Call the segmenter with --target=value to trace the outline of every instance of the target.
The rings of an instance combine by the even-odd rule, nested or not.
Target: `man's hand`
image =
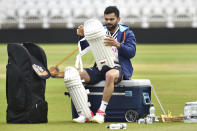
[[[84,27],[85,26],[81,25],[77,28],[77,35],[82,36],[84,36]]]
[[[120,48],[120,43],[116,41],[116,39],[111,36],[107,35],[106,34],[106,38],[104,38],[104,44],[107,46],[114,46],[118,48]]]

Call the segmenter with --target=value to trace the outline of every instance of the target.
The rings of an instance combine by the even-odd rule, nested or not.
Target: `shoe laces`
[[[100,110],[98,110],[96,114],[100,115],[104,117],[105,117],[105,112],[104,112]]]
[[[94,114],[91,110],[91,114],[92,118],[88,119],[87,118],[85,122],[87,122],[91,121],[94,116]]]

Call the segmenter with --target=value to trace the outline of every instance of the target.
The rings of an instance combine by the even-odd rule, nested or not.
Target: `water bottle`
[[[149,109],[150,115],[150,117],[155,117],[155,108],[153,104],[151,104]]]
[[[117,124],[111,124],[108,126],[107,127],[107,128],[112,129],[126,129],[127,125],[126,123],[119,123]]]
[[[149,116],[151,117],[153,124],[155,121],[156,116],[155,113],[155,108],[153,104],[151,104],[149,110],[149,114],[150,112]]]

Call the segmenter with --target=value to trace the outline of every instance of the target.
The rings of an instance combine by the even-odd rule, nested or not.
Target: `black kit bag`
[[[47,116],[48,112],[48,104],[45,100],[46,79],[50,77],[50,74],[47,68],[47,59],[44,50],[37,45],[33,43],[24,43],[22,44],[8,44],[7,48],[8,54],[8,60],[6,76],[6,89],[7,105],[8,103],[7,110],[7,123],[44,123],[48,122]]]

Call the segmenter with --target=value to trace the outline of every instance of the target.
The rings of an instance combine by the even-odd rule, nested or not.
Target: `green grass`
[[[150,79],[165,110],[170,110],[174,116],[175,115],[183,114],[184,104],[189,101],[196,101],[197,99],[197,56],[197,44],[180,44],[172,45],[174,44],[151,45],[144,45],[138,44],[136,57],[132,60],[134,68],[133,79]],[[71,123],[71,115],[70,98],[63,95],[66,90],[64,84],[63,79],[53,79],[51,78],[47,80],[46,95],[46,99],[49,105],[48,118],[49,123],[45,124],[6,124],[6,107],[7,105],[5,92],[6,88],[5,82],[6,82],[5,76],[6,71],[7,57],[6,45],[2,44],[0,46],[0,131],[4,130],[9,131],[17,130],[24,131],[28,130],[33,131],[50,131],[73,130],[82,130],[86,131],[95,130],[109,130],[104,127],[111,123],[97,124],[91,123],[81,124]],[[139,125],[135,123],[128,123],[127,130],[150,131],[154,130],[167,131],[173,130],[186,131],[195,131],[197,128],[197,124],[186,124],[182,122],[178,122],[176,123],[157,123],[150,125]],[[78,46],[74,44],[61,44],[49,45],[41,44],[40,46],[45,50],[48,60],[48,67],[54,66],[69,53]],[[66,66],[74,66],[76,54],[68,60],[58,67],[63,71]],[[89,53],[83,57],[84,66],[87,67],[91,65],[94,61],[91,53]],[[152,94],[152,100],[155,105],[156,109],[156,113],[159,117],[162,113],[154,96]]]

